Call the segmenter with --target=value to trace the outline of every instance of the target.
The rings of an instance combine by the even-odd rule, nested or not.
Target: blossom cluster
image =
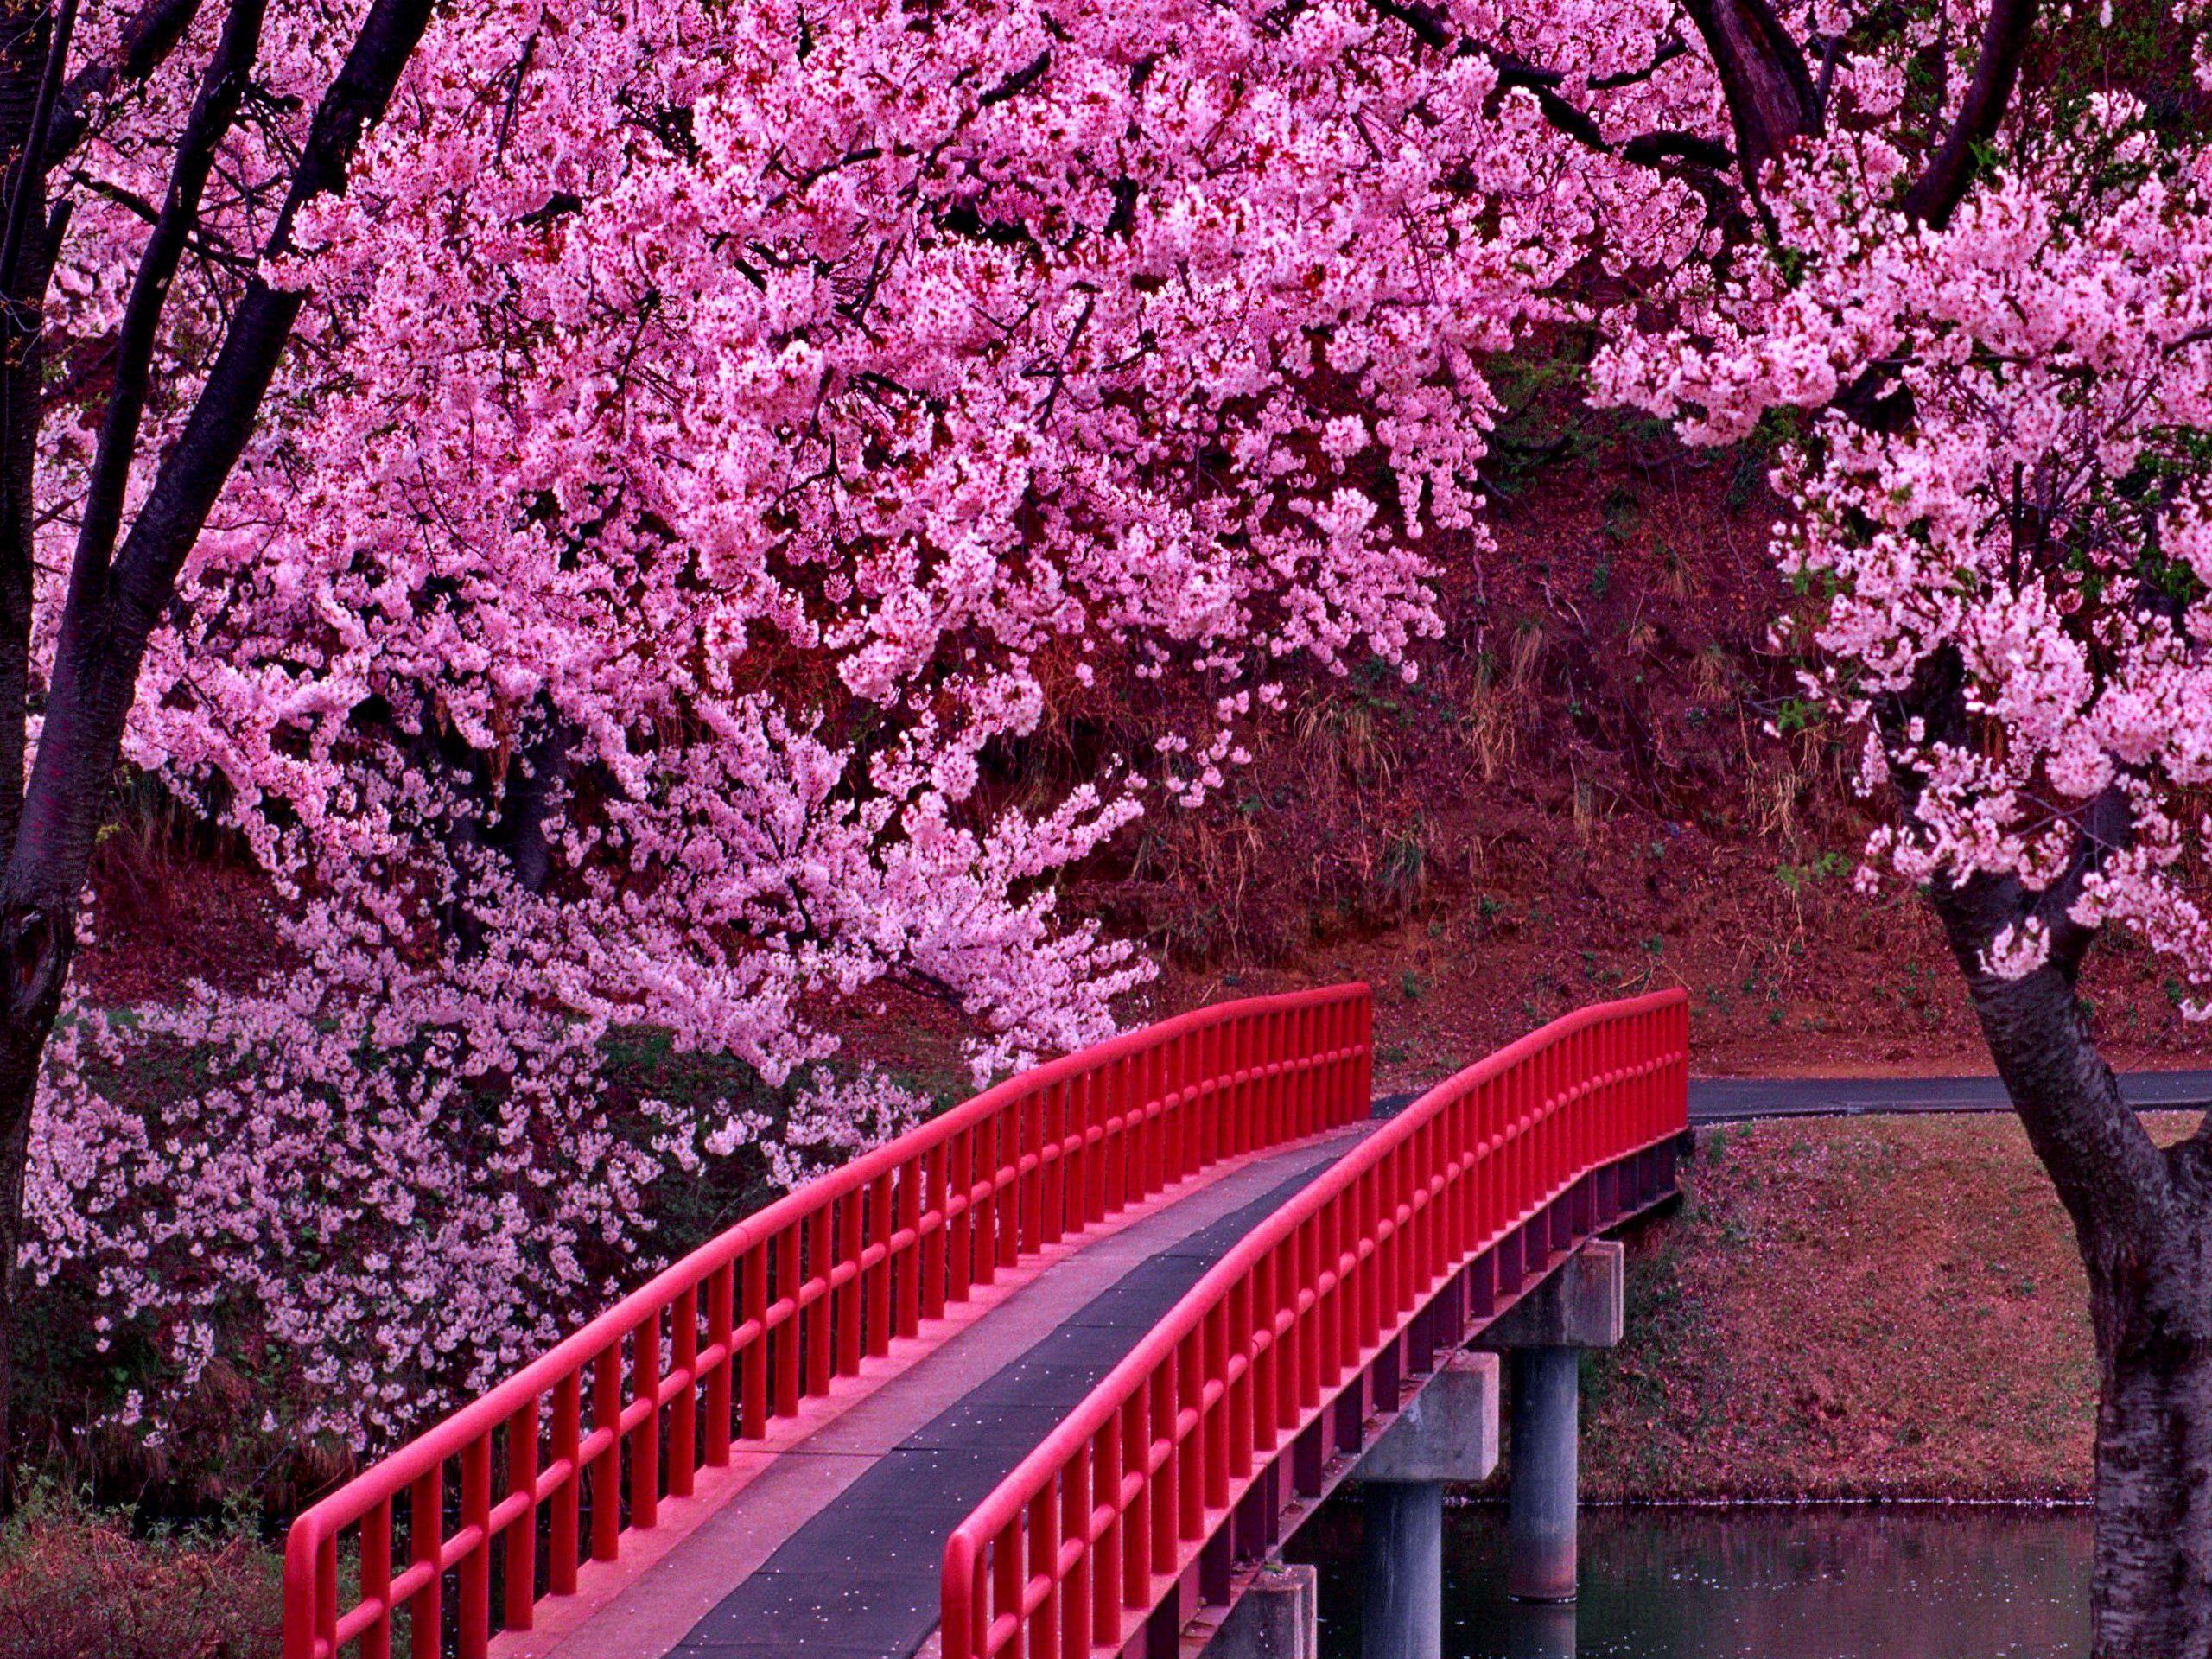
[[[2056,930],[2121,926],[2169,958],[2198,1007],[2212,978],[2212,925],[2205,912],[2203,789],[2212,772],[2212,157],[2167,140],[2134,99],[2107,93],[2069,111],[2024,106],[2005,127],[1994,164],[1944,225],[1915,222],[1901,198],[1913,161],[1888,135],[1878,95],[1792,159],[1773,184],[1776,245],[1769,258],[1726,274],[1677,272],[1670,327],[1620,329],[1597,365],[1600,394],[1669,417],[1698,440],[1775,439],[1775,485],[1787,508],[1775,540],[1781,567],[1808,594],[1810,688],[1864,732],[1866,787],[1898,784],[1898,810],[1872,836],[1869,866],[1929,887],[1985,876],[2017,881],[2026,898],[2020,919],[1984,948],[1985,969],[2016,979],[2048,962]],[[1848,394],[1867,386],[1903,418],[1869,421]],[[1929,689],[1949,677],[1957,718],[1931,717]]]

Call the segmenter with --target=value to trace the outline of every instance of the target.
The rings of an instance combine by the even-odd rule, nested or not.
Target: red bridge
[[[1415,1440],[1462,1349],[1507,1316],[1534,1319],[1540,1290],[1587,1242],[1669,1196],[1686,1113],[1687,1001],[1673,992],[1578,1011],[1474,1065],[1382,1122],[1370,1117],[1372,1003],[1359,986],[1218,1005],[1027,1072],[772,1205],[679,1262],[548,1353],[300,1516],[287,1547],[285,1659],[560,1655],[562,1659],[943,1654],[946,1659],[1256,1650],[1230,1617],[1280,1542],[1355,1471],[1414,1494],[1441,1491]],[[1542,1372],[1516,1362],[1515,1527],[1538,1538],[1558,1496],[1520,1491],[1522,1419],[1541,1430]],[[1573,1593],[1572,1366],[1567,1381],[1567,1593]],[[1417,1564],[1434,1553],[1417,1503],[1394,1516]],[[1370,1596],[1422,1595],[1395,1580]]]

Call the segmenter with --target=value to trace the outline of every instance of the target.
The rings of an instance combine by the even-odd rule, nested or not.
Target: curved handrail
[[[988,1659],[1030,1624],[1028,1651],[1076,1654],[1119,1643],[1125,1615],[1149,1611],[1160,1576],[1173,1573],[1232,1500],[1231,1484],[1319,1414],[1324,1399],[1363,1358],[1397,1335],[1437,1284],[1586,1174],[1679,1133],[1687,1121],[1687,995],[1675,989],[1578,1010],[1490,1055],[1430,1090],[1351,1150],[1235,1245],[947,1539],[942,1576],[944,1659]]]
[[[463,1659],[481,1659],[491,1635],[491,1546],[500,1540],[505,1580],[500,1628],[529,1629],[538,1592],[537,1514],[551,1505],[546,1595],[575,1593],[587,1477],[592,1559],[616,1560],[625,1534],[657,1525],[659,1498],[690,1495],[696,1467],[727,1465],[733,1438],[754,1438],[874,1357],[1032,1254],[1224,1158],[1335,1128],[1366,1113],[1371,1073],[1371,999],[1363,984],[1243,1000],[1192,1012],[1033,1068],[776,1201],[674,1263],[550,1350],[313,1506],[294,1522],[286,1548],[284,1659],[326,1659],[358,1637],[365,1659],[388,1656],[393,1615],[408,1608],[418,1659],[440,1652],[445,1575],[458,1574],[455,1649]],[[359,1600],[340,1611],[337,1541],[359,1528]],[[460,1527],[445,1529],[446,1464],[460,1460]],[[406,1495],[409,1561],[393,1571],[394,1503]],[[494,1449],[504,1452],[505,1494],[493,1499]]]

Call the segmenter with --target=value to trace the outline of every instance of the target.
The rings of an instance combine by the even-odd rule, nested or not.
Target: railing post
[[[1019,1100],[999,1116],[998,1157],[993,1182],[998,1193],[995,1268],[1014,1268],[1020,1261],[1024,1234],[1022,1192],[1025,1178],[1021,1170],[1026,1137],[1027,1100]]]
[[[385,1603],[385,1610],[363,1634],[360,1650],[362,1659],[389,1659],[391,1642],[391,1611],[389,1604],[391,1580],[392,1506],[389,1497],[379,1500],[363,1519],[359,1547],[362,1599]],[[328,1579],[317,1602],[328,1601],[329,1627],[322,1633],[334,1648],[336,1578],[335,1539],[326,1541]]]
[[[892,1332],[893,1239],[897,1229],[893,1215],[893,1175],[887,1169],[869,1186],[862,1221],[861,1241],[864,1248],[881,1249],[881,1257],[868,1272],[862,1302],[866,1322],[863,1357],[878,1358],[887,1353]]]
[[[995,1281],[999,1250],[998,1243],[1000,1198],[999,1173],[1002,1163],[999,1149],[1006,1112],[1003,1109],[978,1122],[971,1132],[973,1162],[970,1189],[973,1258],[969,1284],[988,1286]]]
[[[1028,1504],[1027,1519],[1027,1580],[1043,1582],[1038,1601],[1029,1618],[1027,1653],[1033,1659],[1052,1659],[1058,1649],[1060,1599],[1058,1575],[1059,1548],[1058,1512],[1055,1495],[1049,1483]],[[1019,1618],[1021,1602],[1027,1599],[1027,1585],[1024,1584],[1013,1609]]]
[[[1090,1465],[1091,1504],[1106,1515],[1090,1553],[1098,1559],[1090,1570],[1091,1602],[1088,1640],[1092,1646],[1118,1647],[1122,1633],[1121,1611],[1127,1566],[1122,1499],[1124,1465],[1121,1451],[1125,1408],[1109,1414],[1095,1437]]]
[[[1177,1482],[1179,1500],[1176,1535],[1179,1541],[1195,1541],[1203,1535],[1206,1498],[1206,1457],[1211,1421],[1205,1401],[1205,1383],[1200,1332],[1194,1331],[1182,1338],[1177,1353],[1178,1403],[1174,1431],[1179,1433]],[[1180,1416],[1187,1412],[1192,1419],[1186,1432],[1181,1428]]]
[[[549,1544],[549,1586],[551,1594],[569,1595],[575,1592],[580,1548],[580,1510],[585,1472],[580,1463],[581,1422],[581,1378],[573,1371],[563,1376],[555,1388],[551,1452],[556,1463],[565,1465],[566,1475],[552,1498]]]
[[[1147,1460],[1158,1459],[1150,1498],[1152,1532],[1150,1574],[1169,1574],[1176,1571],[1182,1506],[1181,1489],[1185,1457],[1179,1433],[1179,1365],[1163,1363],[1150,1379],[1151,1395],[1147,1407],[1148,1445]],[[1149,1607],[1149,1579],[1143,1605]]]
[[[774,1360],[774,1388],[771,1416],[788,1417],[797,1414],[800,1394],[804,1316],[802,1300],[805,1280],[800,1224],[796,1221],[776,1235],[774,1257],[774,1301],[784,1305],[785,1313],[778,1326]]]
[[[410,1498],[410,1566],[429,1567],[429,1576],[410,1605],[411,1659],[441,1659],[442,1620],[442,1578],[439,1570],[442,1547],[442,1465],[435,1464],[412,1484]]]
[[[1011,1616],[1015,1634],[1011,1651],[1020,1653],[1025,1564],[1021,1546],[1022,1516],[1019,1510],[995,1537],[991,1546],[992,1594],[978,1623],[982,1626],[983,1646],[988,1649],[990,1631],[1001,1617]]]
[[[768,1361],[769,1340],[768,1327],[770,1244],[765,1238],[750,1248],[732,1262],[733,1274],[741,1274],[742,1322],[754,1332],[745,1346],[739,1389],[740,1433],[744,1439],[757,1440],[765,1436],[770,1406]]]
[[[897,1255],[898,1268],[893,1281],[896,1306],[895,1334],[906,1339],[917,1336],[922,1317],[922,1266],[925,1243],[921,1232],[923,1205],[923,1160],[918,1157],[899,1166],[896,1194],[896,1211],[891,1224],[893,1235],[908,1234],[910,1242]]]
[[[808,1397],[818,1398],[828,1394],[835,1364],[833,1269],[835,1265],[833,1205],[816,1211],[804,1221],[802,1251],[805,1263],[798,1294],[812,1297],[805,1305],[804,1318],[804,1391]]]
[[[489,1529],[491,1444],[488,1428],[469,1442],[461,1453],[461,1529],[475,1533],[475,1542],[458,1566],[457,1651],[461,1659],[485,1659],[489,1640],[489,1573],[493,1545]]]
[[[1156,1484],[1152,1475],[1153,1433],[1151,1427],[1152,1386],[1148,1380],[1134,1389],[1122,1408],[1119,1435],[1120,1466],[1125,1476],[1135,1475],[1137,1484],[1122,1514],[1120,1586],[1121,1605],[1125,1609],[1147,1610],[1151,1606],[1150,1587],[1154,1554],[1152,1508]]]
[[[657,1525],[660,1475],[660,1424],[659,1387],[662,1373],[658,1315],[650,1314],[634,1328],[632,1338],[632,1399],[645,1406],[632,1439],[629,1483],[631,1527],[643,1531]]]
[[[503,1624],[506,1630],[526,1630],[532,1627],[536,1597],[539,1405],[535,1395],[517,1409],[507,1421],[507,1492],[526,1496],[524,1506],[507,1528],[501,1544],[505,1587]]]
[[[1075,1452],[1062,1475],[1057,1538],[1075,1542],[1079,1549],[1060,1584],[1056,1599],[1058,1613],[1060,1650],[1057,1659],[1088,1659],[1092,1646],[1090,1576],[1091,1464],[1093,1445],[1087,1439]],[[1059,1565],[1058,1550],[1048,1568],[1058,1574]],[[1040,1659],[1056,1659],[1049,1650],[1040,1650]]]
[[[832,1238],[825,1275],[840,1267],[850,1269],[844,1284],[826,1299],[830,1307],[835,1376],[856,1376],[863,1348],[863,1310],[865,1234],[863,1222],[863,1190],[856,1188],[844,1195],[831,1209]]]
[[[709,1467],[721,1468],[729,1465],[732,1437],[734,1382],[740,1363],[734,1347],[735,1283],[738,1269],[736,1258],[717,1269],[708,1280],[708,1345],[721,1357],[706,1382],[706,1462]]]
[[[948,1268],[951,1260],[954,1239],[947,1161],[949,1147],[941,1142],[930,1148],[924,1163],[925,1194],[922,1207],[916,1218],[918,1226],[933,1219],[937,1224],[930,1233],[920,1255],[921,1275],[920,1306],[923,1319],[942,1318],[947,1305]]]
[[[604,1429],[607,1442],[594,1460],[592,1474],[592,1554],[594,1560],[612,1561],[618,1554],[621,1501],[620,1478],[623,1436],[620,1424],[621,1410],[620,1338],[617,1336],[594,1362],[593,1392],[593,1429],[594,1437]]]
[[[952,1302],[967,1300],[970,1284],[972,1247],[973,1172],[972,1167],[974,1130],[957,1134],[949,1145],[950,1187],[946,1190],[949,1283],[946,1294]]]
[[[671,1314],[671,1375],[683,1376],[684,1383],[671,1402],[668,1433],[668,1492],[671,1497],[687,1497],[694,1494],[698,1388],[697,1294],[695,1287],[678,1293]]]

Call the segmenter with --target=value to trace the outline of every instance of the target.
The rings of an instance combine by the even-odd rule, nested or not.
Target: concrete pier
[[[1361,1629],[1363,1659],[1440,1659],[1442,1648],[1443,1503],[1446,1484],[1481,1481],[1497,1466],[1498,1451],[1499,1363],[1495,1356],[1461,1351],[1447,1357],[1362,1460],[1357,1474],[1363,1491],[1363,1544]]]
[[[1374,1482],[1363,1490],[1362,1659],[1441,1659],[1443,1483],[1438,1482]]]
[[[1512,1659],[1577,1659],[1577,1614],[1574,1602],[1521,1603],[1508,1610],[1506,1627],[1506,1650]]]
[[[1511,1390],[1507,1589],[1517,1601],[1572,1602],[1578,1590],[1580,1351],[1617,1344],[1623,1334],[1624,1251],[1618,1243],[1594,1242],[1583,1247],[1533,1293],[1483,1334],[1482,1345],[1508,1355]]]
[[[1571,1602],[1578,1588],[1579,1350],[1547,1345],[1514,1350],[1510,1355],[1510,1495],[1507,1534],[1507,1590],[1516,1601]]]
[[[1319,1659],[1317,1573],[1312,1565],[1286,1565],[1275,1560],[1260,1571],[1203,1650],[1203,1659]]]

